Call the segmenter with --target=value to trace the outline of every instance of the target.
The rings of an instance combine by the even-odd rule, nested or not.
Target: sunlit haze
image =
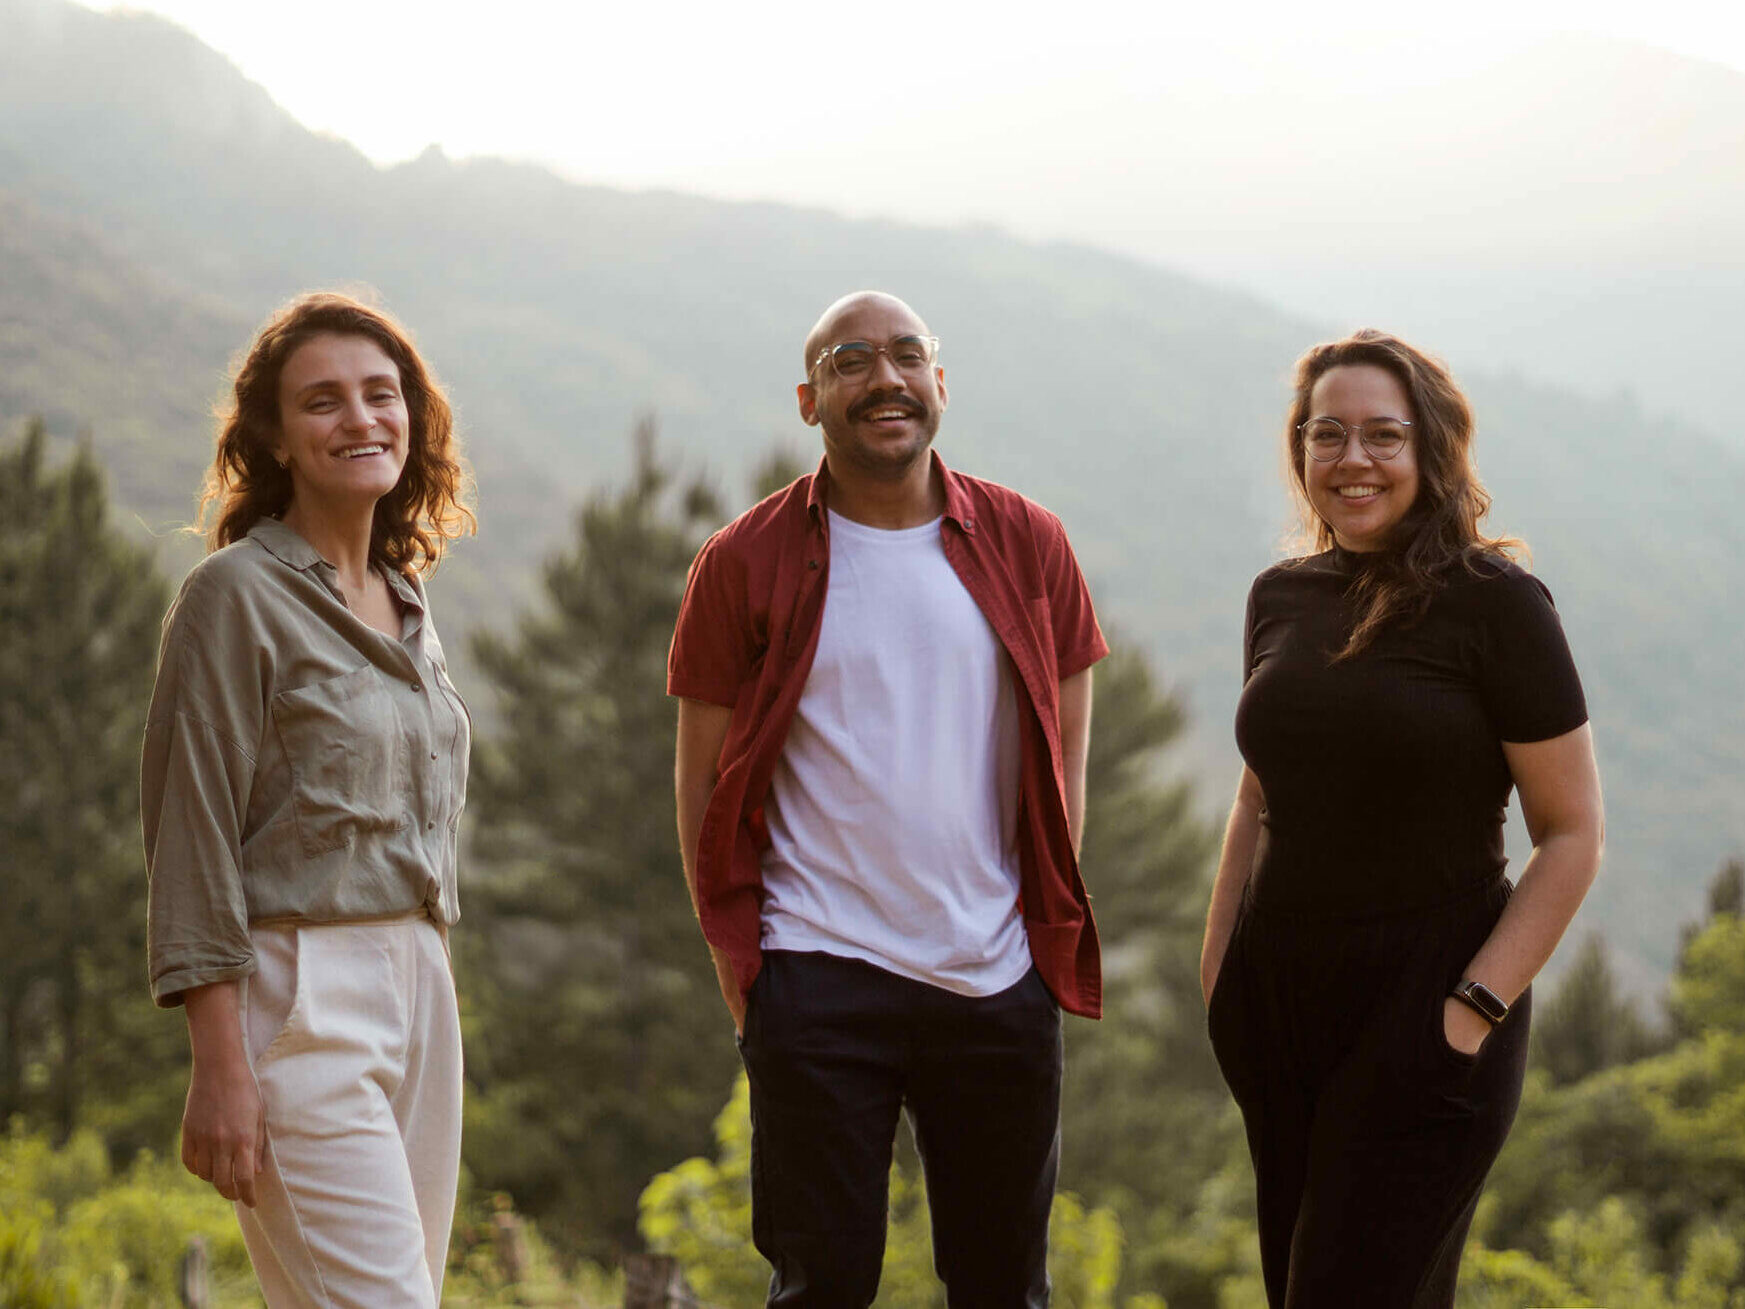
[[[548,6],[527,0],[407,7],[378,0],[309,0],[293,9],[230,0],[160,0],[145,7],[184,26],[229,59],[307,127],[345,139],[384,166],[439,148],[451,161],[487,155],[541,164],[578,183],[815,207],[854,217],[933,225],[990,225],[1027,239],[1080,242],[1244,291],[1329,331],[1373,323],[1438,345],[1458,367],[1505,368],[1609,397],[1622,388],[1720,432],[1739,426],[1721,358],[1688,347],[1734,319],[1745,272],[1745,7],[1697,0],[1524,0],[1413,7],[1370,0],[1340,5],[989,6],[946,0],[913,8],[801,3]],[[1648,326],[1685,323],[1684,346]]]
[[[1745,69],[1745,7],[1684,0],[1668,3],[1481,0],[1456,6],[1238,4],[1189,6],[931,4],[913,7],[794,3],[559,6],[522,0],[408,7],[376,0],[307,0],[293,9],[225,0],[164,0],[139,7],[170,17],[222,52],[307,126],[346,138],[380,163],[407,159],[435,143],[452,157],[486,154],[546,162],[578,180],[790,201],[926,221],[991,221],[1032,235],[1085,236],[1065,195],[1121,194],[1121,174],[1142,161],[1161,107],[1180,98],[1219,116],[1222,131],[1258,130],[1339,99],[1383,95],[1406,103],[1429,84],[1467,75],[1554,34],[1577,32],[1619,38]]]

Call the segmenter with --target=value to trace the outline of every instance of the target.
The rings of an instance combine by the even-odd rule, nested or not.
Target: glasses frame
[[[1399,447],[1388,453],[1382,453],[1370,446],[1366,429],[1370,424],[1357,424],[1350,427],[1329,415],[1306,420],[1297,426],[1296,431],[1302,441],[1304,452],[1317,463],[1331,463],[1341,459],[1349,448],[1351,436],[1355,433],[1362,448],[1373,459],[1384,462],[1394,459],[1406,448],[1407,441],[1402,441]],[[1314,454],[1306,428],[1318,423],[1331,423],[1345,435],[1337,452],[1327,456]],[[1370,422],[1379,424],[1383,423],[1405,429],[1408,439],[1414,425],[1411,421],[1392,418],[1378,418]]]
[[[831,371],[839,380],[848,381],[858,380],[843,377],[837,366],[837,353],[849,347],[872,350],[872,362],[869,366],[869,372],[875,366],[879,355],[885,355],[891,358],[892,365],[900,373],[908,374],[907,370],[898,364],[891,352],[898,344],[917,341],[926,342],[929,348],[929,357],[923,369],[937,366],[940,348],[940,339],[936,336],[920,334],[906,334],[892,340],[884,345],[876,345],[866,340],[853,340],[822,348],[814,360],[808,373],[808,381],[814,377],[820,365],[828,359],[831,364]]]

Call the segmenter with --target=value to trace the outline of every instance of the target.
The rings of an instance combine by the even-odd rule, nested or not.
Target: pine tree
[[[1726,861],[1711,882],[1707,899],[1708,914],[1704,922],[1684,928],[1669,1006],[1676,1033],[1690,1037],[1713,1029],[1745,1034],[1745,861],[1735,858]]]
[[[1207,1039],[1198,980],[1199,951],[1216,835],[1195,811],[1192,787],[1166,772],[1167,755],[1186,721],[1179,700],[1159,687],[1144,656],[1116,640],[1110,657],[1096,667],[1082,867],[1102,941],[1105,978],[1104,1020],[1096,1024],[1069,1019],[1062,1115],[1063,1149],[1061,1186],[1118,1211],[1131,1245],[1124,1292],[1170,1290],[1169,1256],[1148,1233],[1155,1220],[1167,1223],[1191,1206],[1202,1179],[1216,1171],[1235,1133],[1226,1093]]]
[[[512,636],[478,633],[472,649],[494,695],[498,734],[476,746],[471,794],[473,871],[464,894],[465,929],[456,934],[468,1011],[469,1075],[475,1089],[467,1124],[466,1159],[481,1186],[508,1190],[562,1247],[607,1257],[635,1242],[636,1198],[650,1176],[708,1147],[713,1118],[730,1090],[737,1065],[728,1017],[685,889],[673,813],[672,774],[677,705],[664,695],[665,661],[689,565],[707,531],[722,518],[716,498],[701,481],[680,487],[656,455],[653,423],[644,421],[635,435],[635,467],[626,489],[594,495],[579,512],[574,543],[544,566],[543,608],[522,618]]]
[[[1620,992],[1603,937],[1596,932],[1587,937],[1552,998],[1534,1011],[1531,1037],[1535,1062],[1546,1070],[1555,1085],[1574,1083],[1605,1068],[1634,1061],[1655,1051],[1658,1043],[1637,1007]]]
[[[175,1120],[174,1078],[184,1054],[180,1032],[153,1018],[144,969],[144,881],[138,823],[138,758],[167,588],[150,555],[111,527],[103,475],[89,449],[83,446],[60,468],[48,467],[45,429],[33,422],[19,441],[0,449],[0,742],[0,1055],[0,1123],[18,1112],[66,1137],[76,1126],[100,1115],[115,1147],[164,1144]]]

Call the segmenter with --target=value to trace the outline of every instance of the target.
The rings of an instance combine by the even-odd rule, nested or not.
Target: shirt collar
[[[290,567],[304,572],[321,566],[332,570],[332,564],[298,533],[278,519],[263,516],[246,535]],[[401,602],[422,615],[426,607],[422,594],[413,581],[402,573],[384,565],[381,570],[390,588]]]
[[[263,517],[247,532],[247,538],[255,541],[272,555],[294,568],[305,571],[327,561],[298,533],[280,521],[270,517]]]
[[[944,516],[952,520],[967,533],[974,533],[974,521],[970,498],[963,478],[951,471],[937,451],[930,451],[932,465],[941,476],[945,497]],[[827,505],[828,471],[827,459],[822,458],[808,491],[807,508],[815,521],[822,522]]]

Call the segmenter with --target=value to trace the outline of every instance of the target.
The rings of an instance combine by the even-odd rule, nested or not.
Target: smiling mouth
[[[921,417],[924,411],[914,403],[899,399],[887,399],[863,403],[851,413],[851,418],[859,421],[888,422]]]
[[[1364,500],[1371,499],[1381,494],[1384,488],[1373,485],[1351,485],[1338,487],[1337,492],[1340,498],[1349,501]]]
[[[363,457],[384,454],[387,448],[384,444],[368,444],[346,448],[338,452],[337,457],[348,460]]]

